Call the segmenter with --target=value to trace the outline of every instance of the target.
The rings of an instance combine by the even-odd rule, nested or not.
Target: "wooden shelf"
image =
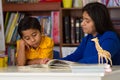
[[[77,10],[77,9],[81,10],[83,8],[76,8],[72,7],[74,8],[62,8],[60,9],[67,10]],[[116,7],[106,7],[109,9],[120,9],[120,7],[114,6]]]
[[[62,46],[67,47],[75,47],[79,45],[79,43],[77,44],[78,43],[73,44],[69,44],[63,43]]]
[[[108,7],[108,9],[120,9],[120,7]]]
[[[81,10],[83,8],[60,8],[63,10]]]
[[[59,10],[61,6],[61,3],[59,2],[42,2],[40,3],[21,3],[17,4],[11,3],[4,3],[3,6],[3,10],[4,12],[9,11],[50,11],[54,10],[52,11]]]

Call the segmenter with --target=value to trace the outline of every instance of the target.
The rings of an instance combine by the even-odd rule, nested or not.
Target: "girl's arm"
[[[45,64],[51,59],[47,58],[41,59],[40,58],[38,59],[28,60],[27,63],[28,65],[37,64]]]
[[[25,41],[21,39],[19,42],[18,44],[17,42],[17,64],[18,66],[22,66],[26,64],[26,60],[25,51]]]

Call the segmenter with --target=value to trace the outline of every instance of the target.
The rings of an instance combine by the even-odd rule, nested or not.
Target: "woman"
[[[118,63],[114,63],[115,59],[114,57],[117,57],[115,56],[120,55],[120,42],[119,37],[114,28],[113,29],[112,21],[111,21],[109,13],[105,5],[102,4],[97,2],[92,2],[94,3],[89,3],[85,6],[83,7],[82,11],[82,15],[83,21],[82,19],[81,26],[82,28],[84,33],[85,33],[89,34],[83,38],[82,41],[76,50],[76,51],[69,55],[61,59],[63,60],[74,61],[74,62],[83,63],[90,63],[88,64],[98,63],[98,53],[95,46],[95,43],[92,41],[90,40],[96,37],[99,39],[99,43],[102,48],[107,51],[111,54],[111,58],[114,60],[113,63],[114,64],[118,64]],[[106,62],[104,59],[104,63]],[[119,62],[120,60],[118,61]]]

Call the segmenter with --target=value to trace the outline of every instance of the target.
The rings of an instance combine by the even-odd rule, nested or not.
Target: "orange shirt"
[[[27,59],[31,59],[44,58],[48,58],[52,59],[53,57],[53,51],[54,43],[52,39],[46,36],[42,36],[41,42],[38,48],[35,49],[31,48],[30,49],[25,51],[26,57]],[[19,49],[19,39],[17,42],[17,49]],[[17,55],[17,54],[16,53],[16,55]]]

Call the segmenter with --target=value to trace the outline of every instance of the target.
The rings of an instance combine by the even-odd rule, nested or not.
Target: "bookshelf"
[[[76,25],[75,20],[77,18],[79,18],[80,19],[82,15],[81,8],[61,8],[60,11],[61,15],[60,13],[60,23],[61,21],[60,27],[60,31],[61,29],[60,34],[61,32],[60,37],[60,41],[61,41],[60,45],[61,49],[60,47],[63,58],[64,57],[68,55],[73,52],[74,52],[74,51],[79,44],[81,42],[76,42],[75,39],[76,39],[75,36],[77,34],[73,33],[74,38],[70,35],[72,35],[72,31],[70,30],[73,30],[73,32],[76,32],[75,27],[76,29],[75,23]],[[68,40],[71,40],[68,42],[64,42],[66,41],[65,38],[66,40],[65,35],[66,37],[65,30],[65,24],[63,24],[67,22],[64,20],[64,17],[68,16],[69,16],[69,18],[70,22],[69,20],[70,26],[69,24],[70,28],[72,24],[71,23],[71,17],[75,18],[74,19],[74,24],[73,22],[74,28],[75,29],[67,29],[67,32],[69,32],[69,36]],[[74,42],[72,42],[72,39],[74,39]],[[79,26],[80,28],[80,24],[79,22]]]
[[[118,33],[120,34],[120,14],[119,16],[120,12],[120,7],[108,7],[112,21],[115,28]]]
[[[4,1],[3,6],[3,8],[4,20],[7,13],[7,12],[14,13],[18,13],[16,12],[21,13],[28,16],[50,16],[51,18],[52,14],[52,11],[54,13],[55,12],[59,12],[61,7],[61,2],[46,2],[32,3],[5,3]],[[11,43],[6,43],[6,47],[10,46],[13,47],[11,46],[16,46],[16,43],[13,43],[9,42]],[[54,44],[59,46],[60,43],[56,43]]]
[[[63,18],[66,16],[80,17],[78,18],[80,18],[82,14],[81,13],[81,8],[62,8],[61,6],[61,2],[43,2],[39,3],[18,3],[16,4],[12,3],[6,4],[8,3],[3,3],[3,10],[4,14],[7,12],[21,12],[26,14],[27,15],[37,16],[35,15],[39,16],[40,14],[40,16],[51,15],[51,11],[60,11],[60,19],[59,23],[60,29],[59,34],[60,32],[60,44],[58,44],[60,47],[60,52],[62,57],[62,52],[61,48],[64,47],[75,47],[79,45],[79,43],[65,43],[64,40],[64,33],[63,35],[64,29],[64,22]],[[119,16],[120,12],[120,7],[108,7],[108,8],[110,12],[111,19],[118,19],[119,21],[120,24],[120,14]],[[115,26],[116,30],[117,28],[118,33],[120,33],[120,26]],[[10,45],[9,43],[8,45]]]
[[[75,17],[81,17],[82,13],[81,15],[81,8],[61,8],[60,12],[61,11],[60,19],[61,23],[60,28],[61,32],[59,33],[63,33],[61,35],[61,41],[60,39],[61,43],[60,46],[67,49],[68,51],[67,50],[64,54],[68,53],[69,54],[68,52],[71,52],[69,50],[73,51],[70,49],[72,49],[72,46],[74,51],[74,48],[78,46],[80,44],[78,43],[68,43],[64,42],[65,40],[65,36],[64,38],[65,34],[63,34],[64,32],[64,22],[65,22],[63,18],[66,16]],[[120,14],[119,16],[120,12],[120,7],[108,7],[108,9],[110,13],[111,18],[113,22],[113,24],[117,32],[120,34]],[[62,49],[61,51],[64,50],[66,49]]]
[[[63,17],[67,16],[71,16],[74,17],[72,16],[77,17],[81,17],[81,8],[61,8],[61,18],[60,16],[61,20],[61,28],[62,32],[64,28],[63,29],[64,22],[63,24],[64,20],[63,22]],[[119,16],[120,13],[120,9],[119,11],[120,7],[108,7],[108,9],[110,13],[111,18],[112,20],[115,19],[120,20],[120,14]],[[79,43],[75,43],[73,44],[69,43],[65,43],[63,42],[63,38],[64,38],[62,34],[61,36],[61,42],[63,46],[75,46],[79,45]],[[115,26],[115,28],[119,33],[120,29],[120,28]],[[120,22],[120,21],[119,20],[119,22]]]
[[[63,25],[64,27],[64,22],[65,22],[63,18],[66,16],[75,17],[79,17],[80,18],[82,14],[81,13],[81,8],[61,8],[61,17],[60,15],[61,21],[61,27],[60,27],[63,32],[64,30]],[[64,46],[76,46],[80,43],[72,43],[74,44],[69,43],[65,43],[64,41],[64,37],[65,36],[61,35],[61,45]],[[61,31],[60,33],[62,33]],[[75,23],[74,22],[74,24],[75,24]],[[71,27],[71,24],[70,25]],[[71,39],[71,36],[70,37]]]

